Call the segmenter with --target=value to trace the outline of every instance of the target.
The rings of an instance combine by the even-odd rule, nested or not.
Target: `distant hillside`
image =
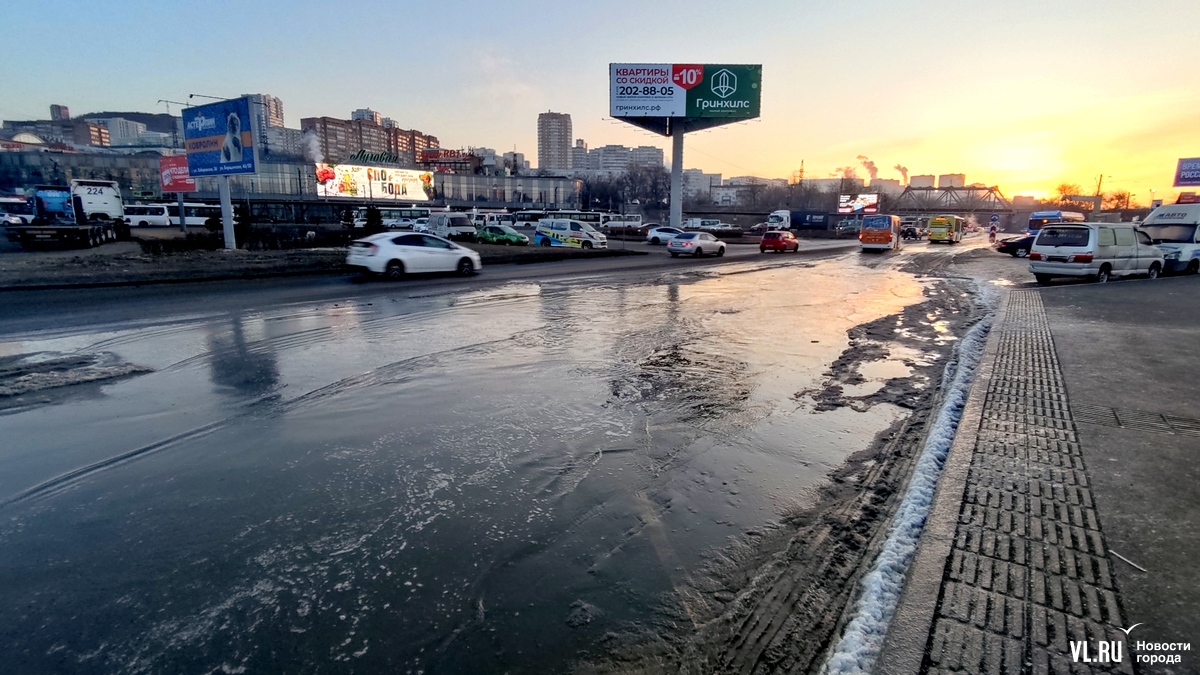
[[[125,112],[97,112],[79,116],[83,118],[97,118],[118,117],[128,119],[132,121],[146,124],[148,131],[167,133],[173,133],[176,128],[176,117],[163,113]]]

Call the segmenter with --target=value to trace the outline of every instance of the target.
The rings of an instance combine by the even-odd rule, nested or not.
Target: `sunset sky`
[[[688,136],[684,165],[726,175],[788,176],[803,163],[808,177],[827,177],[865,154],[881,168],[880,178],[898,178],[896,163],[915,174],[966,173],[967,181],[998,185],[1006,196],[1050,194],[1061,181],[1080,183],[1089,193],[1103,174],[1105,190],[1129,190],[1140,204],[1179,192],[1170,186],[1178,157],[1200,157],[1200,89],[1194,76],[1200,57],[1200,2],[1185,0],[1150,2],[894,2],[876,1],[618,2],[360,2],[127,2],[102,10],[83,2],[4,3],[0,17],[11,47],[0,62],[0,119],[46,118],[50,103],[67,104],[74,115],[101,110],[165,111],[158,99],[185,101],[190,93],[224,96],[264,92],[283,99],[288,127],[311,115],[347,117],[353,108],[368,107],[441,139],[443,147],[483,146],[524,152],[536,161],[536,115],[547,110],[572,114],[575,135],[593,146],[656,144],[670,152],[667,140],[608,118],[608,63],[762,63],[764,75],[761,119]]]

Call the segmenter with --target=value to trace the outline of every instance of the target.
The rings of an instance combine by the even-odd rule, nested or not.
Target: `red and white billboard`
[[[160,158],[160,184],[162,192],[186,192],[197,191],[195,179],[190,177],[188,167],[188,161],[186,156],[165,156]]]

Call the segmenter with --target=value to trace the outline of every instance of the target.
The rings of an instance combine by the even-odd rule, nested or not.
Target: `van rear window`
[[[1087,247],[1090,237],[1090,230],[1086,228],[1076,228],[1044,227],[1039,234],[1035,245],[1042,246],[1048,246]]]

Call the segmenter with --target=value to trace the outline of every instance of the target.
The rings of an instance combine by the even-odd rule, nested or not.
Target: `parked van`
[[[538,222],[535,232],[534,241],[535,245],[544,246],[562,246],[589,249],[595,248],[600,249],[607,248],[607,238],[589,224],[569,219],[547,218]]]
[[[1030,269],[1039,284],[1047,284],[1054,276],[1089,277],[1098,282],[1108,281],[1110,277],[1144,274],[1151,278],[1157,277],[1163,268],[1163,253],[1146,233],[1129,224],[1086,223],[1048,224],[1041,228],[1029,254]]]
[[[451,240],[462,240],[473,241],[476,236],[476,229],[471,220],[470,215],[462,212],[434,212],[429,215],[429,219],[426,225],[430,233]]]
[[[132,226],[167,226],[171,225],[167,204],[156,204],[146,205],[136,204],[123,207],[126,220]]]
[[[1140,227],[1164,254],[1163,272],[1200,273],[1200,204],[1176,204],[1161,206],[1152,211]]]
[[[861,251],[901,250],[902,246],[901,227],[901,220],[898,216],[888,215],[870,215],[864,217],[859,235]]]

